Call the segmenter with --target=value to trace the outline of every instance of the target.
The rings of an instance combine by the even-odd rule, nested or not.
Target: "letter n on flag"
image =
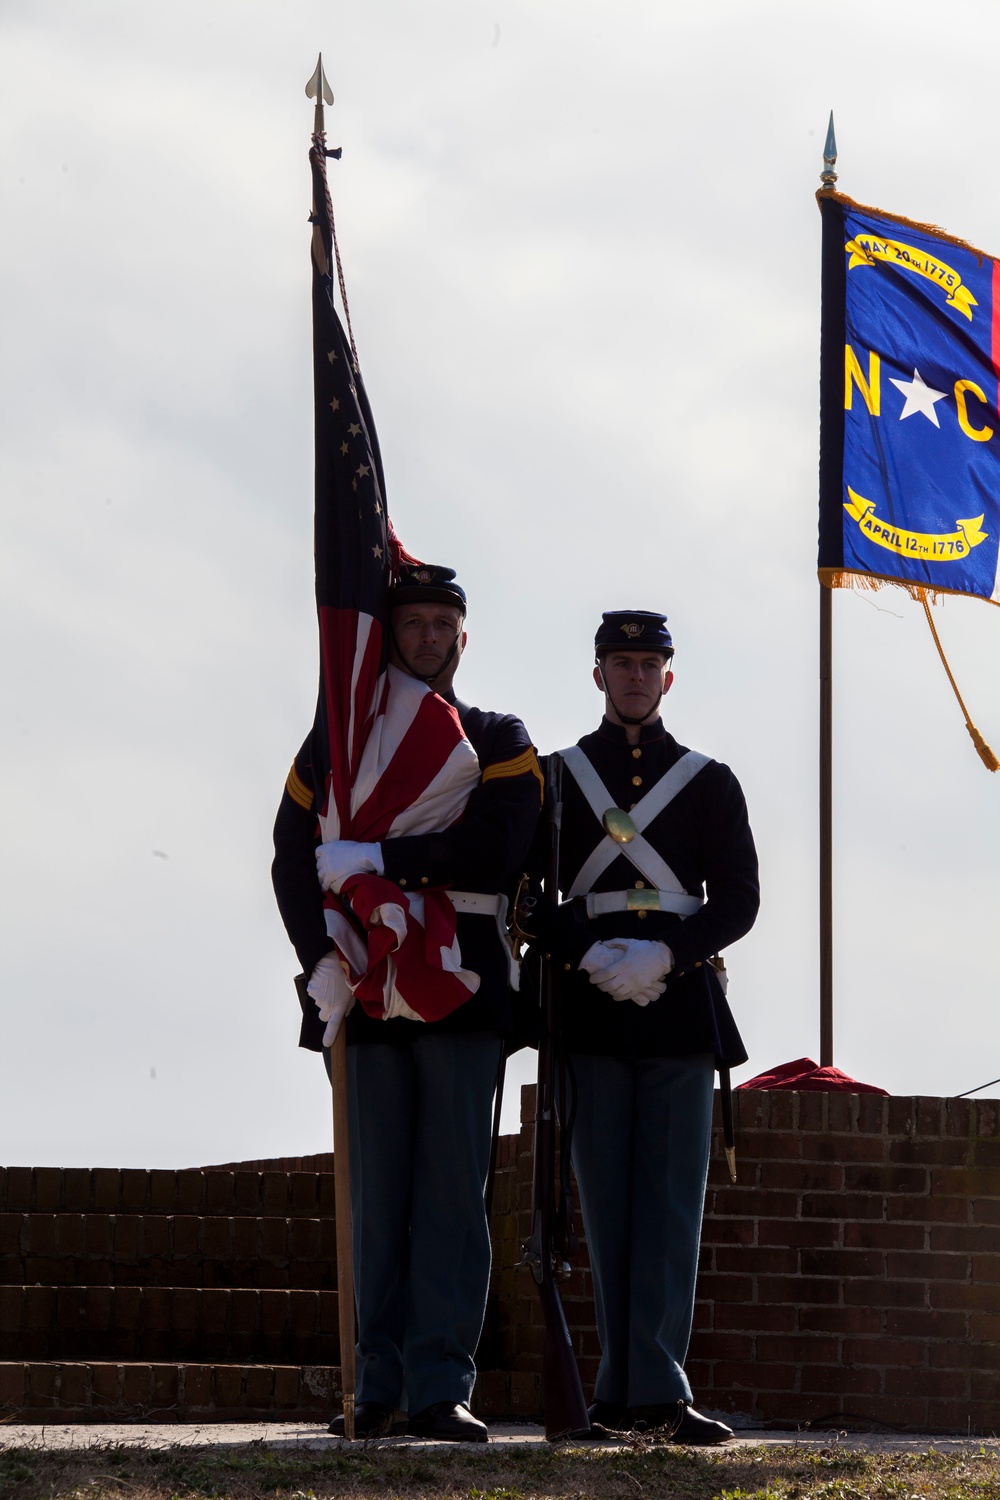
[[[1000,544],[1000,266],[997,261],[939,230],[857,204],[842,195],[822,191],[817,195],[823,218],[819,576],[828,587],[897,583],[919,598],[930,592],[964,593],[999,604],[998,551]]]

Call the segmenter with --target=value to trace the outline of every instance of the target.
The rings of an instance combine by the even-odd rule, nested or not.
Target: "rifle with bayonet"
[[[557,1202],[559,1177],[556,1170],[556,1078],[559,1059],[559,1036],[556,1012],[555,963],[550,951],[541,954],[540,987],[542,1036],[539,1045],[535,1116],[531,1232],[523,1247],[522,1265],[528,1265],[538,1288],[545,1329],[542,1382],[546,1439],[551,1441],[589,1429],[589,1417],[558,1285],[570,1275],[565,1229],[568,1216]],[[553,754],[547,760],[548,855],[544,886],[545,903],[551,909],[559,903],[558,878],[562,760]],[[543,949],[552,948],[551,939],[545,934],[540,942]]]

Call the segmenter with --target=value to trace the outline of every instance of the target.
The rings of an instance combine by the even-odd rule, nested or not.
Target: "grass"
[[[761,1446],[695,1451],[645,1442],[609,1451],[531,1446],[519,1449],[388,1448],[319,1452],[273,1450],[256,1443],[229,1449],[155,1449],[138,1446],[99,1446],[63,1452],[32,1447],[0,1449],[0,1496],[5,1500],[271,1500],[320,1500],[336,1496],[401,1500],[405,1497],[446,1497],[450,1500],[717,1500],[928,1500],[1000,1500],[1000,1452],[970,1442],[960,1452],[891,1454],[847,1449]]]

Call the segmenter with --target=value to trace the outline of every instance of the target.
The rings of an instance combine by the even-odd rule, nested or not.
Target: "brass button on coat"
[[[642,785],[642,777],[638,775],[631,777],[632,785],[637,787]]]

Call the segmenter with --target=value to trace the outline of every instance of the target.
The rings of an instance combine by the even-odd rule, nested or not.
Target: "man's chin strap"
[[[457,631],[451,647],[440,666],[434,673],[427,675],[416,672],[410,665],[400,647],[394,632],[390,629],[393,646],[400,661],[409,674],[429,687],[446,671],[455,657],[458,647],[458,642],[462,632],[461,625]]]
[[[660,704],[664,695],[662,684],[656,703],[653,708],[641,717],[630,716],[623,713],[614,702],[604,676],[602,664],[598,661],[597,666],[600,673],[602,686],[610,703],[619,719],[623,725],[634,726],[642,725],[652,718],[653,714],[658,713]]]

